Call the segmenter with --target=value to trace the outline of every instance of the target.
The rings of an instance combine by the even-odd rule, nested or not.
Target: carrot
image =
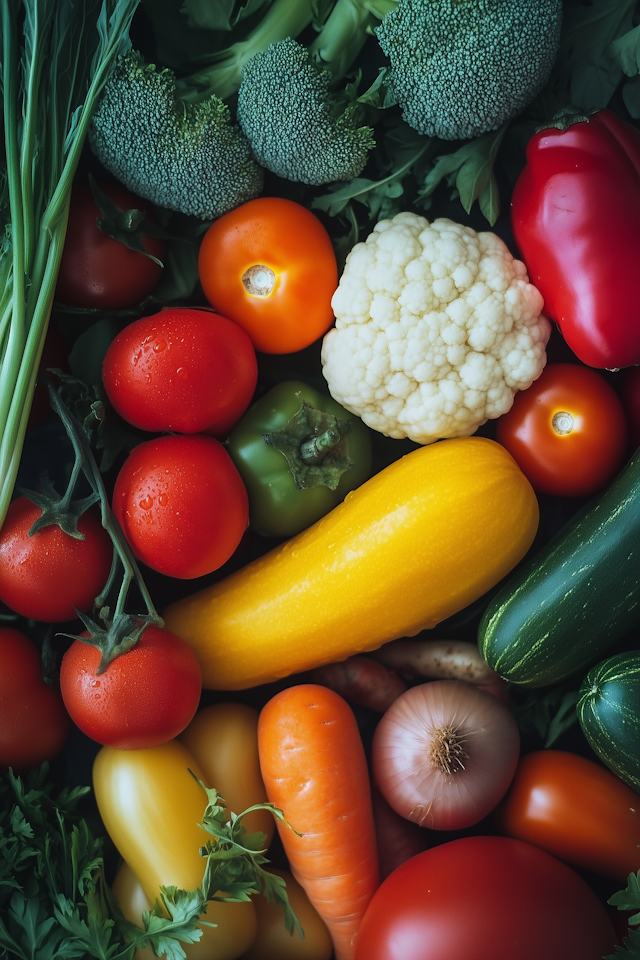
[[[309,681],[328,687],[343,696],[347,702],[361,706],[383,713],[398,696],[407,689],[407,685],[395,672],[371,657],[355,655],[343,661],[318,667],[309,674]]]
[[[336,960],[353,960],[356,934],[364,912],[379,883],[379,870],[367,763],[354,714],[344,699],[328,688],[313,684],[300,684],[281,691],[263,707],[259,720],[258,735],[261,771],[269,800],[281,809],[291,827],[278,823],[278,828],[291,871],[326,924],[333,942]]]

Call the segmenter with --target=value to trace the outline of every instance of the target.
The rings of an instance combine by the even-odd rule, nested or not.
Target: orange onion
[[[519,755],[520,742],[517,724],[507,705],[492,695],[464,681],[443,680],[430,682],[409,688],[387,710],[377,726],[372,743],[372,772],[380,791],[395,812],[420,825],[438,830],[462,829],[478,822],[493,809],[504,795],[514,775]]]

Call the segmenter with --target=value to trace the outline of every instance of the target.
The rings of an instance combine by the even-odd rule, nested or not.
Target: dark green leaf
[[[627,937],[623,937],[623,946],[616,945],[615,950],[615,954],[606,955],[602,960],[640,960],[640,930],[632,930]]]
[[[616,40],[614,40],[610,46],[610,53],[617,62],[626,76],[633,77],[638,74],[640,67],[640,26],[637,26]]]
[[[622,911],[640,910],[640,870],[637,874],[631,873],[628,878],[627,887],[623,890],[615,893],[609,898],[608,903]],[[640,912],[629,918],[629,924],[634,925],[640,923]]]

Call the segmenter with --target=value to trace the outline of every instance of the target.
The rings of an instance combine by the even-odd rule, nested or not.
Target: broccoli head
[[[265,51],[255,54],[245,66],[238,96],[237,118],[256,158],[262,166],[283,178],[311,185],[316,185],[353,178],[361,172],[367,161],[369,150],[375,145],[371,128],[359,125],[360,105],[347,97],[343,91],[332,92],[332,73],[315,65],[307,48],[290,38],[271,44]]]
[[[176,77],[170,69],[156,70],[154,65],[146,64],[138,51],[132,50],[119,60],[95,111],[89,133],[91,148],[103,165],[134,193],[163,207],[199,217],[204,220],[214,219],[259,194],[263,184],[263,171],[252,157],[248,141],[238,126],[232,123],[229,108],[214,95],[197,104],[185,103],[176,97]]]
[[[534,99],[549,77],[559,46],[562,6],[561,0],[399,0],[397,7],[386,15],[376,32],[380,46],[391,62],[386,82],[402,109],[404,120],[419,133],[447,140],[466,139],[497,128],[517,114]]]

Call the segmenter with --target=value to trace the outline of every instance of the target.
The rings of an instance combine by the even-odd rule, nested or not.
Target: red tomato
[[[497,420],[496,438],[511,454],[533,486],[538,492],[561,496],[588,496],[603,488],[617,473],[626,456],[627,430],[623,407],[616,393],[606,380],[593,369],[573,364],[558,363],[547,366],[537,381],[525,391],[517,393],[511,410]]]
[[[329,235],[317,217],[300,204],[283,198],[262,197],[245,203],[214,221],[202,240],[199,256],[199,274],[205,296],[216,309],[242,326],[250,336],[256,349],[271,354],[291,353],[305,348],[323,335],[333,322],[331,299],[338,282],[336,261]]]
[[[448,842],[417,855],[399,866],[381,885],[370,902],[356,938],[355,960],[543,960],[599,960],[614,948],[616,935],[602,903],[577,873],[548,854],[522,841],[490,836],[475,836]]]
[[[135,306],[150,294],[160,279],[162,268],[145,254],[129,248],[101,231],[96,222],[101,216],[88,183],[78,183],[72,189],[69,218],[56,289],[56,299],[68,306],[117,310]],[[103,193],[123,211],[134,209],[145,212],[145,202],[118,183],[105,182],[98,184]],[[164,240],[147,235],[143,237],[143,246],[162,262],[165,250]]]
[[[109,399],[118,413],[128,422],[143,430],[188,433],[208,432],[223,439],[240,418],[250,403],[257,383],[257,363],[251,339],[238,324],[210,311],[184,308],[168,308],[155,315],[142,318],[128,325],[111,343],[103,362],[103,381]]]
[[[79,518],[78,529],[85,539],[77,539],[65,533],[56,525],[47,526],[30,537],[28,531],[41,514],[41,510],[23,495],[11,502],[0,535],[0,599],[18,614],[38,621],[59,622],[75,619],[77,610],[84,612],[90,609],[96,597],[105,585],[111,568],[113,549],[111,539],[102,526],[98,509],[91,508]]]
[[[160,745],[175,737],[185,729],[197,711],[201,690],[201,674],[198,660],[189,646],[170,631],[151,624],[145,628],[135,646],[127,652],[115,657],[103,673],[97,673],[101,657],[99,649],[77,638],[63,656],[60,674],[61,694],[70,717],[85,734],[99,743],[120,749],[143,749]]]
[[[43,679],[40,655],[36,647],[26,635],[14,628],[0,627],[0,767],[12,767],[15,773],[22,773],[54,758],[63,746],[71,726],[59,692]]]
[[[629,440],[631,451],[635,451],[640,445],[640,365],[626,369],[622,385],[622,401],[627,419],[629,431]]]
[[[211,573],[227,561],[236,549],[248,524],[248,497],[240,475],[223,445],[213,438],[200,435],[171,435],[142,443],[133,449],[116,478],[113,496],[113,511],[136,557],[152,569],[171,577],[189,579]]]
[[[576,754],[554,750],[531,752],[520,759],[510,790],[494,814],[500,830],[509,836],[532,843],[576,867],[596,872],[624,883],[630,873],[640,870],[640,802],[637,793],[602,766]]]

